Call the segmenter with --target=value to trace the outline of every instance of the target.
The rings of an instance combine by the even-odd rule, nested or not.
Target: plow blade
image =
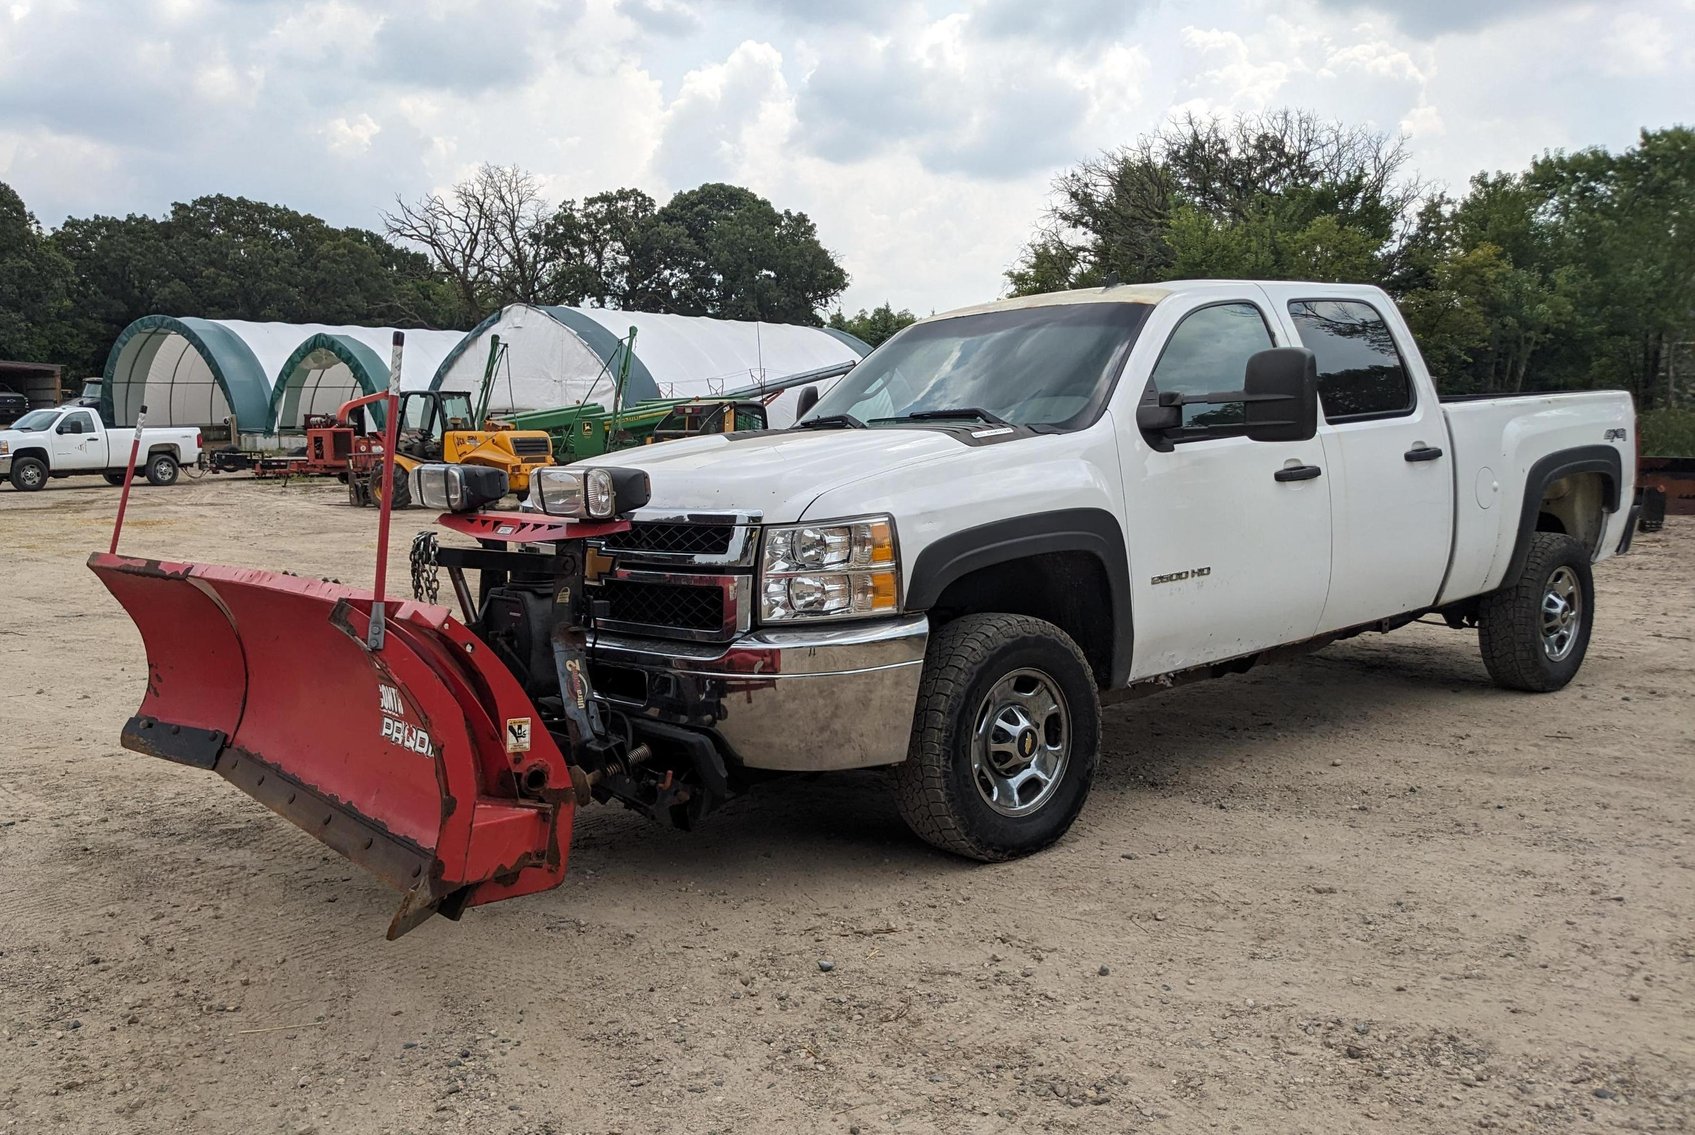
[[[574,803],[567,763],[514,678],[468,629],[442,608],[410,602],[388,604],[383,647],[366,648],[373,601],[368,591],[266,571],[95,554],[88,564],[131,616],[147,647],[148,679],[143,705],[123,729],[122,744],[128,749],[215,772],[327,845],[406,894],[387,935],[393,939],[437,912],[456,919],[466,907],[553,888],[565,877]]]

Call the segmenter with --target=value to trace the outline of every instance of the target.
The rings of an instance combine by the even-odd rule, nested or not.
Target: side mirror
[[[802,389],[798,397],[796,415],[797,419],[805,416],[819,401],[820,395],[817,386],[808,386]]]
[[[1243,396],[1246,418],[1246,436],[1255,441],[1305,441],[1315,436],[1317,424],[1317,378],[1316,359],[1312,351],[1302,348],[1270,348],[1250,356],[1246,366]]]

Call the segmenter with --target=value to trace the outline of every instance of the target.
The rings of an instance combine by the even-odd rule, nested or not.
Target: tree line
[[[1379,283],[1398,299],[1443,390],[1456,392],[1625,387],[1644,409],[1685,403],[1695,360],[1695,133],[1684,126],[1645,131],[1629,150],[1543,154],[1522,171],[1478,174],[1458,195],[1437,191],[1412,169],[1404,139],[1288,110],[1227,120],[1185,117],[1132,144],[1085,160],[1056,178],[1049,208],[1005,277],[1013,294],[1186,277],[1270,278]],[[165,216],[71,218],[47,232],[11,189],[0,183],[0,357],[64,363],[71,375],[98,373],[119,330],[138,316],[159,312],[239,319],[464,328],[508,302],[558,303],[819,325],[849,280],[806,214],[782,209],[744,187],[709,182],[665,201],[630,187],[551,204],[534,176],[516,167],[485,166],[451,190],[395,204],[379,232],[339,227],[283,206],[218,195],[174,205]],[[887,303],[851,316],[835,309],[828,321],[876,345],[915,318]]]
[[[621,189],[551,207],[532,175],[514,167],[485,166],[451,191],[404,203],[383,216],[384,232],[339,227],[283,206],[216,194],[174,205],[166,216],[70,218],[51,232],[43,229],[16,192],[0,182],[0,358],[62,363],[70,376],[101,374],[107,351],[124,326],[143,315],[159,313],[264,321],[466,329],[506,303],[597,305],[638,310],[816,325],[849,280],[804,213],[782,210],[746,188],[714,183],[678,193],[662,206],[638,189]]]
[[[1636,145],[1616,155],[1599,148],[1543,155],[1522,171],[1478,174],[1458,196],[1435,190],[1410,167],[1404,139],[1287,110],[1227,121],[1186,117],[1133,144],[1086,160],[1057,177],[1046,216],[1006,276],[1015,295],[1133,281],[1209,278],[1297,279],[1380,284],[1398,300],[1442,389],[1452,393],[1620,387],[1630,390],[1643,410],[1685,403],[1695,364],[1695,132],[1682,126],[1642,132]]]

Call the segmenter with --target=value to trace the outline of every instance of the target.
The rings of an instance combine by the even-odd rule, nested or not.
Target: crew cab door
[[[1248,357],[1273,346],[1290,345],[1259,289],[1226,300],[1198,296],[1161,303],[1150,320],[1128,365],[1149,378],[1114,415],[1119,433],[1132,581],[1133,679],[1144,678],[1312,637],[1323,609],[1330,572],[1330,503],[1322,441],[1256,442],[1243,435],[1244,404],[1183,407],[1184,427],[1152,437],[1137,428],[1132,404],[1163,390],[1194,394],[1242,389]]]
[[[87,410],[76,410],[64,414],[55,426],[51,441],[52,467],[55,472],[104,468],[106,464],[106,436],[96,425],[92,413]]]
[[[1445,420],[1430,382],[1420,366],[1414,374],[1415,351],[1398,349],[1398,342],[1410,344],[1406,328],[1389,304],[1360,297],[1332,298],[1270,288],[1296,341],[1316,354],[1322,422],[1320,426],[1333,519],[1330,587],[1318,630],[1341,629],[1424,608],[1436,601],[1446,571],[1453,533],[1453,460]]]

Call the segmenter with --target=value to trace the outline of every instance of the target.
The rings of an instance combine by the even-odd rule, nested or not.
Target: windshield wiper
[[[851,415],[845,414],[832,414],[800,421],[795,424],[794,428],[800,429],[823,428],[842,428],[863,429],[867,428],[866,423]]]
[[[994,426],[1010,426],[1014,424],[999,416],[981,407],[955,407],[917,411],[895,417],[875,419],[878,421],[912,421],[962,419],[976,419]]]

